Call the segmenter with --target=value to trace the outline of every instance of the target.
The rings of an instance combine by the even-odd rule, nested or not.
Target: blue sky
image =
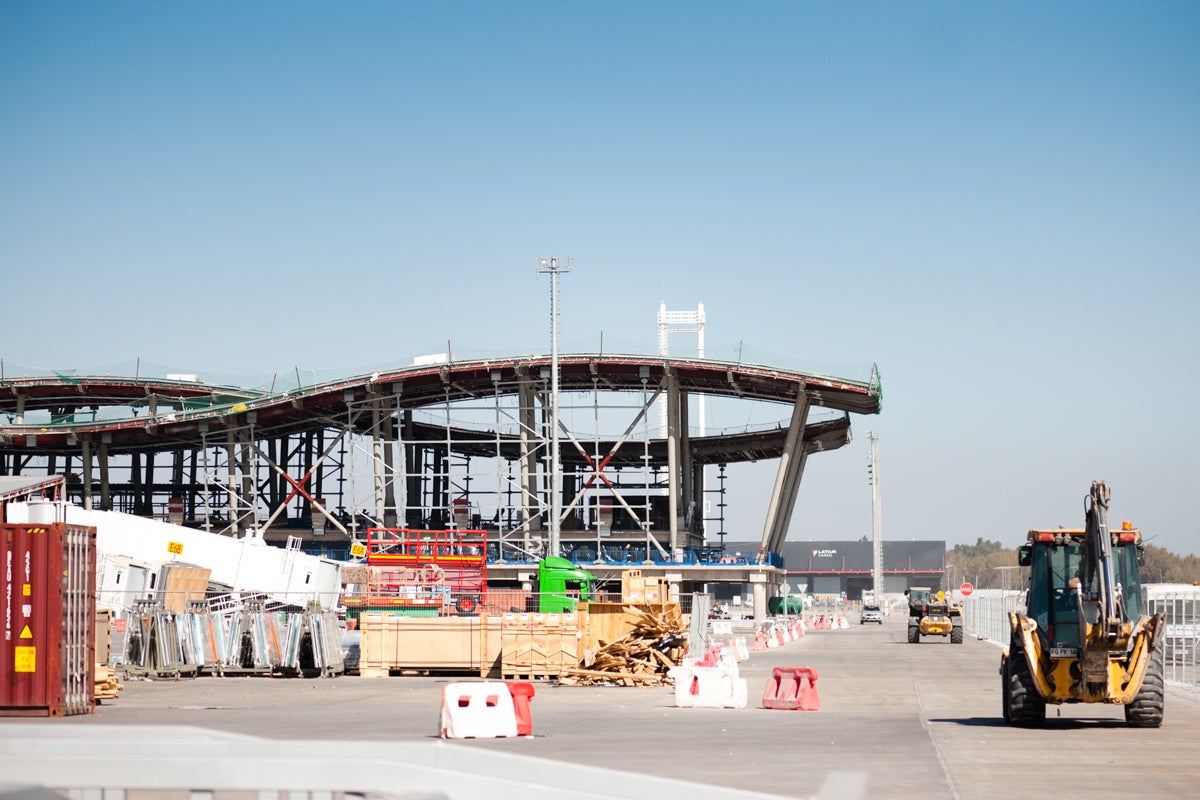
[[[996,539],[1014,546],[1031,526],[1082,525],[1083,499],[1095,478],[1113,486],[1114,512],[1176,552],[1199,552],[1190,475],[1200,431],[1196,420],[1200,224],[1200,8],[1191,3],[250,3],[5,3],[0,6],[0,269],[9,288],[0,354],[8,369],[86,367],[143,360],[205,375],[267,375],[295,367],[348,373],[438,350],[532,352],[548,346],[548,282],[532,270],[535,256],[574,256],[575,270],[561,280],[562,347],[653,350],[658,301],[677,311],[705,304],[707,354],[727,358],[741,348],[775,364],[857,372],[875,361],[884,377],[885,413],[856,420],[852,446],[810,459],[789,538],[856,538],[871,531],[866,431],[880,433],[886,538]],[[731,473],[730,526],[757,539],[773,464]]]

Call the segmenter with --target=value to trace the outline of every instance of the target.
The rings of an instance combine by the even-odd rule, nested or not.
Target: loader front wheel
[[[956,626],[952,628],[950,636],[951,643],[955,644],[959,644],[963,643],[964,637],[963,628],[960,626]]]
[[[1038,692],[1024,651],[1018,647],[1011,647],[1005,670],[1004,681],[1006,720],[1011,724],[1023,727],[1041,726],[1045,720],[1045,701]]]
[[[1159,645],[1152,653],[1140,688],[1132,701],[1125,705],[1125,720],[1130,727],[1147,728],[1156,728],[1162,725],[1165,701],[1163,648]]]
[[[919,643],[920,639],[920,630],[918,626],[908,626],[908,643]]]

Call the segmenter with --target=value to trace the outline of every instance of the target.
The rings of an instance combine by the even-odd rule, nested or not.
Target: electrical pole
[[[551,369],[552,373],[551,404],[551,461],[549,538],[548,555],[560,556],[561,479],[561,469],[559,435],[559,373],[558,350],[558,275],[563,272],[569,272],[573,266],[573,258],[567,258],[564,265],[557,257],[537,258],[535,265],[538,272],[551,274],[551,331],[552,353]]]
[[[881,599],[884,587],[883,570],[883,560],[881,475],[878,442],[878,435],[874,432],[868,432],[868,439],[870,443],[869,462],[869,480],[872,490],[873,569],[872,574],[873,589],[877,603]]]

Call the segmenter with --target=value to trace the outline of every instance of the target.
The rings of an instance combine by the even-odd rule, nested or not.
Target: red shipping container
[[[0,716],[58,716],[94,713],[96,537],[95,528],[59,523],[49,524],[0,524],[0,614],[3,620],[3,639],[0,643]]]

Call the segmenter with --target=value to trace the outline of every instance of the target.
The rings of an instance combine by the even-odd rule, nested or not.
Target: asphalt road
[[[794,798],[843,796],[865,782],[862,797],[930,800],[1037,796],[1050,791],[1091,798],[1175,798],[1193,795],[1200,780],[1200,696],[1171,688],[1162,729],[1127,729],[1120,706],[1050,707],[1044,729],[1018,729],[1002,722],[997,645],[972,639],[957,646],[940,637],[907,644],[904,617],[893,615],[882,624],[813,632],[796,642],[753,654],[740,666],[751,696],[746,709],[675,709],[671,688],[573,687],[538,682],[531,708],[535,734],[532,738],[463,740],[457,752],[507,754]],[[264,739],[281,752],[293,751],[298,741],[321,740],[332,764],[371,743],[435,742],[443,684],[464,678],[428,677],[362,678],[344,675],[333,679],[201,678],[177,681],[127,681],[119,699],[100,706],[94,715],[51,720],[0,719],[0,770],[9,781],[39,777],[21,768],[22,741],[32,736],[70,738],[92,733],[116,741],[132,726],[184,726]],[[775,666],[812,667],[818,671],[819,712],[776,711],[761,708],[761,695]],[[839,792],[832,783],[849,777],[849,789]]]

